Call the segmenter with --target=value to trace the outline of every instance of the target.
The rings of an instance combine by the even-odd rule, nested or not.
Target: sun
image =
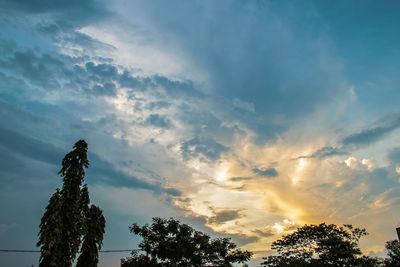
[[[225,169],[221,169],[223,170],[218,171],[216,176],[216,180],[219,181],[225,181],[227,177],[227,170]]]

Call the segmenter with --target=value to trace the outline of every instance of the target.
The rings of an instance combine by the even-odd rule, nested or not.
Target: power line
[[[39,252],[41,251],[35,250],[0,250],[0,252]]]
[[[39,250],[21,250],[5,249],[0,249],[0,252],[8,252],[25,253],[36,253],[41,251]],[[130,252],[134,250],[100,250],[99,252],[103,253],[107,253],[122,252]]]

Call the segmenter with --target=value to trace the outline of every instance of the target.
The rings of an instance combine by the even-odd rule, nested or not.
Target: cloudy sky
[[[176,218],[214,236],[228,236],[245,249],[253,251],[258,258],[269,254],[271,241],[305,223],[345,223],[367,228],[369,235],[360,243],[365,254],[384,256],[384,242],[395,238],[394,228],[400,224],[400,106],[400,30],[400,3],[396,1],[204,1],[2,0],[0,8],[0,249],[36,249],[38,226],[49,198],[62,183],[58,174],[62,157],[82,138],[88,142],[90,166],[86,177],[92,201],[103,209],[107,222],[103,249],[134,249],[139,240],[129,233],[128,225],[148,223],[155,216]],[[2,254],[0,258],[0,266],[25,266],[37,263],[39,254]],[[130,253],[101,254],[100,266],[119,266],[119,259]],[[251,264],[255,267],[260,260],[254,259]]]

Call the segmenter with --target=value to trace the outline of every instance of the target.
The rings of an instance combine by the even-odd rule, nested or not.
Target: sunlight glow
[[[349,157],[348,159],[344,161],[346,165],[350,168],[352,168],[356,166],[358,160],[354,157]]]
[[[339,188],[343,186],[343,182],[341,181],[336,181],[335,185],[338,189]]]
[[[227,176],[227,171],[228,170],[224,169],[220,171],[219,171],[216,176],[216,180],[219,181],[225,181]]]
[[[297,184],[302,180],[299,177],[300,174],[304,169],[307,165],[307,163],[306,159],[302,159],[304,158],[300,159],[298,165],[296,169],[295,175],[296,176],[292,177],[292,182],[293,184]]]
[[[366,166],[367,166],[367,167],[369,171],[373,171],[375,168],[375,164],[372,160],[368,159],[362,159],[362,164]]]
[[[292,182],[293,184],[297,184],[300,180],[299,177],[296,176],[292,178]]]
[[[271,227],[279,233],[282,233],[284,230],[284,226],[280,225],[282,224],[276,223]]]
[[[305,167],[307,164],[307,163],[306,159],[300,159],[299,162],[297,169],[297,172],[301,172]]]

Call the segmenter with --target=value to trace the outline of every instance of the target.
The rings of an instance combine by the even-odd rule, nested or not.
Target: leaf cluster
[[[36,246],[41,246],[41,254],[39,266],[57,266],[66,267],[71,266],[80,248],[81,254],[78,260],[78,266],[97,266],[98,258],[98,249],[100,249],[102,243],[105,225],[105,220],[101,210],[97,207],[90,204],[89,192],[86,184],[82,185],[85,174],[84,168],[88,168],[89,164],[87,157],[88,144],[83,140],[79,140],[74,146],[74,149],[65,156],[62,161],[62,167],[59,173],[63,178],[63,185],[61,190],[58,188],[50,199],[40,223],[39,239]]]
[[[366,229],[355,228],[351,225],[338,226],[333,224],[328,224],[322,223],[318,225],[306,225],[297,229],[294,233],[283,236],[282,239],[273,242],[271,247],[278,252],[279,255],[266,257],[262,265],[267,266],[356,266],[366,261],[368,257],[359,257],[362,253],[358,245],[359,239],[367,234]]]
[[[387,251],[387,256],[388,254],[389,258],[385,259],[385,266],[391,267],[400,266],[400,241],[398,240],[392,240],[387,242],[385,247]]]
[[[236,249],[236,245],[227,238],[220,238],[212,239],[206,234],[195,230],[191,227],[172,218],[166,219],[155,217],[151,226],[147,225],[141,226],[134,224],[130,227],[130,231],[136,235],[140,235],[143,239],[139,244],[139,248],[146,254],[138,253],[137,251],[133,252],[132,257],[121,260],[121,266],[125,267],[142,266],[177,266],[175,267],[184,266],[233,266],[232,263],[243,263],[247,261],[251,258],[252,253],[248,251],[244,251]]]

